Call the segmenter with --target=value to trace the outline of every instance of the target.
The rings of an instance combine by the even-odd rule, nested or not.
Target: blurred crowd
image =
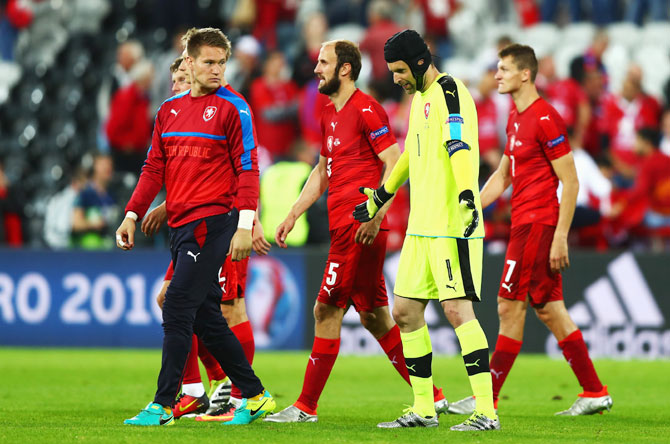
[[[321,142],[319,117],[328,97],[319,94],[313,71],[322,42],[342,37],[359,43],[364,59],[358,86],[383,104],[401,148],[406,134],[410,99],[392,81],[381,52],[386,39],[406,26],[417,30],[428,40],[438,68],[462,78],[471,90],[478,110],[482,184],[498,165],[505,145],[505,128],[512,99],[496,92],[497,51],[536,29],[544,34],[587,24],[588,41],[566,57],[542,41],[520,41],[535,46],[539,62],[538,87],[567,123],[580,182],[578,205],[573,224],[571,244],[601,250],[624,247],[670,249],[670,6],[667,0],[618,1],[614,0],[494,0],[337,0],[202,0],[193,3],[175,0],[117,1],[124,4],[117,33],[107,37],[116,41],[115,60],[103,69],[94,101],[96,145],[72,165],[63,165],[65,187],[46,201],[40,233],[27,231],[20,183],[11,183],[0,170],[0,243],[13,246],[42,244],[55,249],[76,247],[92,249],[113,248],[113,235],[128,194],[136,180],[150,143],[154,112],[171,93],[170,64],[182,53],[181,36],[191,26],[218,26],[233,40],[233,50],[224,78],[247,99],[255,115],[261,171],[261,219],[269,239],[297,196],[319,154]],[[0,58],[27,62],[14,54],[21,46],[21,33],[29,33],[41,10],[59,7],[53,0],[0,0]],[[669,32],[653,46],[650,56],[661,55],[645,64],[633,57],[616,58],[624,29],[634,32],[652,25]],[[501,251],[509,234],[509,193],[484,212],[489,251]],[[329,242],[325,201],[312,207],[293,245]],[[406,190],[401,190],[387,216],[391,230],[389,250],[397,250],[402,244],[409,203]],[[115,1],[95,0],[101,15],[119,13]],[[163,45],[150,45],[135,36],[143,26],[144,34],[163,41]],[[652,92],[646,91],[649,76],[665,76]],[[164,236],[144,241],[144,245],[164,245]],[[504,32],[508,29],[528,30],[527,34]],[[39,235],[39,242],[25,238]]]

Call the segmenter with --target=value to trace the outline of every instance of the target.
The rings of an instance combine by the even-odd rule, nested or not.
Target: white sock
[[[233,404],[236,408],[241,404],[242,400],[239,398],[235,398],[231,396],[229,402],[229,403]]]
[[[205,390],[203,384],[200,382],[198,383],[183,384],[182,389],[182,393],[191,396],[198,398],[205,394]]]

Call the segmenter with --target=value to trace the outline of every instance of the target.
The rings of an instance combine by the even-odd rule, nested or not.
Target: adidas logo
[[[653,295],[641,270],[632,253],[627,252],[614,259],[607,267],[607,274],[599,278],[584,290],[584,300],[576,303],[568,309],[569,314],[582,331],[585,340],[589,346],[591,356],[656,358],[662,356],[670,356],[670,348],[667,343],[670,331],[662,331],[665,319]],[[547,354],[560,356],[561,352],[553,335],[549,334],[546,343]]]

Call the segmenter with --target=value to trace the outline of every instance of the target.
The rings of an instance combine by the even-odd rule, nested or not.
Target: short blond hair
[[[228,38],[220,29],[209,27],[207,28],[192,28],[187,31],[182,38],[182,41],[189,57],[197,58],[201,47],[208,46],[220,48],[224,49],[227,60],[230,56],[231,52],[231,44]]]

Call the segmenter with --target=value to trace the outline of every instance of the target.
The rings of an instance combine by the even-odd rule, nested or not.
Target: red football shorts
[[[246,285],[247,269],[249,258],[245,258],[243,261],[233,262],[228,255],[225,261],[219,270],[218,279],[222,292],[222,301],[228,301],[237,298],[244,298],[244,293]],[[165,275],[164,280],[168,281],[172,280],[174,271],[172,261],[171,261]]]
[[[323,279],[317,299],[322,303],[346,309],[352,303],[357,312],[364,311],[369,312],[376,308],[388,305],[388,300],[383,271],[388,231],[379,231],[372,245],[363,245],[354,241],[355,233],[360,225],[356,223],[335,229],[330,231],[331,243]]]
[[[563,300],[561,273],[553,273],[550,268],[549,258],[555,227],[541,224],[523,224],[512,228],[504,266],[498,296],[508,299],[525,301],[529,295],[531,305],[536,306],[552,301]]]

